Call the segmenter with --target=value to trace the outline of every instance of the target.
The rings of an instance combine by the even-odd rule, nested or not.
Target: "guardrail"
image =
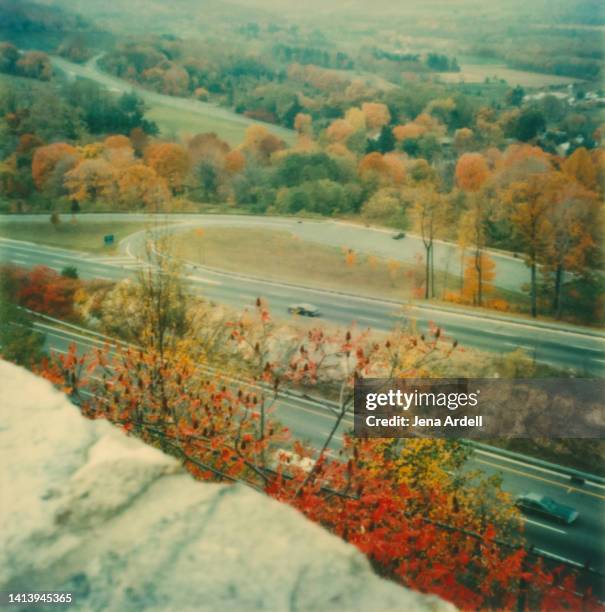
[[[596,484],[605,485],[605,478],[597,475],[564,466],[536,458],[532,456],[519,453],[472,440],[465,441],[472,447],[525,463],[553,471],[568,477],[573,484],[583,484],[587,482],[592,482]]]
[[[570,483],[580,485],[589,482],[605,486],[605,477],[557,464],[528,455],[523,454],[473,440],[463,441],[474,448],[530,465],[550,470],[570,479]],[[81,334],[86,334],[107,342],[139,349],[140,347],[86,328],[51,317],[25,308],[20,308],[30,314],[60,326],[75,330]],[[313,396],[301,391],[282,389],[281,394],[292,399],[296,399],[315,404],[319,408],[327,409],[333,413],[338,407],[338,403],[328,399]],[[216,368],[206,365],[202,368],[211,373],[216,372]],[[236,382],[250,385],[251,383],[231,378]]]

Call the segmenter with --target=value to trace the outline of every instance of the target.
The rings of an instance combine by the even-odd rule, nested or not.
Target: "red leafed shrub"
[[[23,307],[58,318],[69,318],[73,317],[74,294],[81,284],[77,279],[65,277],[45,266],[38,266],[30,270],[11,267],[4,268],[0,274],[7,297]]]

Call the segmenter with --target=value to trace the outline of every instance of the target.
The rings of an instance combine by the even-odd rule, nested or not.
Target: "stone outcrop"
[[[192,610],[224,611],[271,610],[313,611],[454,610],[440,599],[412,592],[375,576],[363,554],[301,516],[297,511],[244,487],[197,483],[172,458],[127,436],[106,422],[85,420],[66,398],[43,380],[11,364],[0,362],[0,458],[3,498],[0,508],[0,590],[64,590],[74,593],[75,605],[68,609],[126,612],[132,610],[185,611]]]

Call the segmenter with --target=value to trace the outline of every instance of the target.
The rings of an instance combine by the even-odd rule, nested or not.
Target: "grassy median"
[[[53,225],[48,219],[32,222],[10,221],[0,222],[0,236],[17,240],[29,241],[34,243],[94,253],[105,253],[109,255],[115,254],[120,240],[137,231],[150,227],[150,222],[136,222],[118,221],[112,222],[80,221],[72,222],[69,216],[64,216],[59,224]],[[103,237],[109,234],[114,234],[114,245],[110,247],[105,246]]]
[[[193,230],[179,235],[175,247],[177,255],[185,259],[221,269],[280,281],[344,291],[350,293],[404,300],[414,297],[414,287],[421,285],[423,278],[423,267],[356,253],[352,255],[338,248],[305,241],[286,231],[221,227]],[[446,279],[452,289],[459,282],[452,273],[447,280],[443,274],[439,274],[436,280],[436,291],[440,294]]]

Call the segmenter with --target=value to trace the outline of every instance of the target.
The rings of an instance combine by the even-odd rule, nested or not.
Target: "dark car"
[[[400,240],[404,238],[405,238],[406,234],[403,232],[399,232],[391,237],[395,240]]]
[[[315,317],[319,317],[321,314],[318,308],[312,304],[304,303],[298,304],[292,304],[288,306],[288,313],[295,314],[303,316]]]
[[[525,513],[541,515],[557,521],[561,523],[570,525],[578,518],[579,512],[572,507],[561,504],[553,499],[543,495],[533,493],[517,496],[515,503],[516,506]]]

